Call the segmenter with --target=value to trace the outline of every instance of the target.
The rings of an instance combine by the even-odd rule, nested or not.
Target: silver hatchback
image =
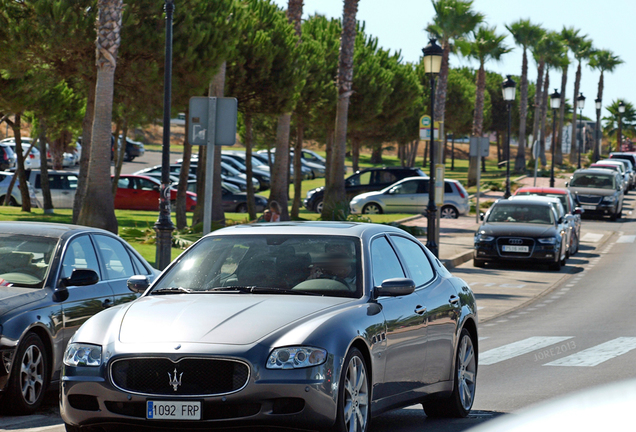
[[[429,190],[429,178],[423,177],[408,177],[397,182],[380,191],[364,193],[354,197],[350,204],[351,212],[355,214],[406,213],[424,213],[428,204]],[[469,195],[459,181],[446,179],[444,189],[444,203],[440,210],[442,218],[456,218],[460,215],[466,214],[469,210]]]

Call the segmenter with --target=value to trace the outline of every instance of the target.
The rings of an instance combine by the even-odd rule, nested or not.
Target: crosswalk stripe
[[[636,337],[620,337],[615,339],[587,349],[557,360],[545,364],[544,366],[569,366],[592,367],[633,350],[636,349]]]
[[[586,242],[598,242],[602,239],[603,235],[603,234],[590,233],[586,233],[581,237],[581,241]]]
[[[617,239],[616,243],[634,243],[636,240],[636,235],[622,235]]]
[[[572,336],[558,337],[544,337],[538,336],[529,338],[486,351],[479,356],[479,365],[490,365],[516,357],[572,338]]]

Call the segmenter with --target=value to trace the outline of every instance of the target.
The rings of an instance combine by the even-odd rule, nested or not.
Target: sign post
[[[193,145],[207,145],[206,158],[205,205],[203,213],[203,234],[207,235],[211,231],[214,169],[214,146],[234,145],[236,141],[237,119],[237,98],[191,97],[189,104],[189,118],[188,140]]]
[[[476,186],[477,184],[476,203],[476,222],[479,223],[480,221],[480,209],[479,205],[480,199],[480,193],[481,169],[480,165],[481,157],[486,157],[489,155],[490,143],[488,137],[476,137],[472,136],[474,137],[470,137],[469,152],[469,157],[477,157],[477,179]]]

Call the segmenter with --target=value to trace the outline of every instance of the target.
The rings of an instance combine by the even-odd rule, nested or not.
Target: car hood
[[[40,288],[29,288],[7,287],[0,287],[0,316],[4,315],[7,312],[36,301],[43,299],[46,295],[46,291]]]
[[[613,189],[588,188],[579,187],[570,187],[569,189],[575,196],[579,194],[582,195],[589,195],[606,196],[614,195],[617,191]]]
[[[119,331],[119,340],[123,343],[164,343],[168,342],[191,343],[205,343],[239,345],[250,344],[283,327],[310,315],[353,300],[349,298],[277,295],[219,294],[185,294],[181,295],[151,296],[141,298],[131,304],[123,316]]]
[[[374,191],[372,192],[368,192],[360,194],[355,196],[352,201],[356,201],[365,200],[369,198],[372,198],[380,196],[384,194],[384,192],[382,191]]]
[[[551,225],[524,223],[516,223],[505,222],[501,223],[485,223],[480,227],[479,232],[484,234],[498,237],[501,236],[517,236],[540,237],[551,236],[555,235],[557,230],[555,226]]]

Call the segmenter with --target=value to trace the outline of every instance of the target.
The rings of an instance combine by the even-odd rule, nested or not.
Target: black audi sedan
[[[118,236],[104,230],[73,225],[29,222],[0,222],[0,356],[2,360],[0,371],[0,395],[4,413],[12,415],[33,413],[40,405],[49,384],[59,380],[64,349],[76,330],[91,316],[110,307],[133,300],[139,295],[127,289],[127,279],[134,275],[142,275],[153,280],[159,272],[151,267],[137,252]]]
[[[557,215],[549,202],[545,202],[529,199],[517,199],[513,200],[497,200],[483,218],[483,223],[475,234],[474,243],[475,248],[473,263],[475,267],[482,267],[488,262],[514,261],[547,264],[551,270],[559,271],[562,265],[565,265],[567,248],[562,221]]]

